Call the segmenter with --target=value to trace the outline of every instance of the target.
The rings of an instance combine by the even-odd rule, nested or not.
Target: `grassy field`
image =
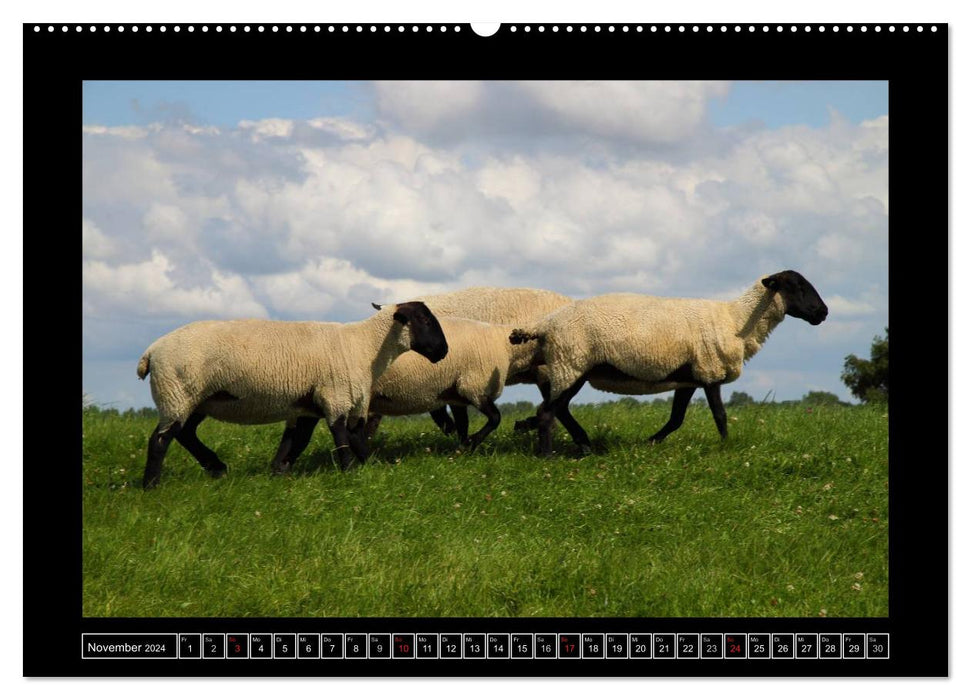
[[[147,494],[140,489],[146,442],[154,420],[84,412],[83,497],[84,615],[89,616],[809,616],[882,616],[888,614],[888,438],[885,408],[755,405],[729,410],[729,440],[721,442],[706,406],[691,406],[683,428],[658,446],[644,440],[667,419],[667,407],[623,402],[574,408],[595,444],[595,455],[576,460],[564,430],[555,432],[557,456],[547,461],[532,455],[535,435],[514,434],[511,414],[475,455],[465,455],[425,417],[384,421],[370,462],[350,474],[337,471],[330,432],[321,427],[291,477],[271,478],[268,467],[283,425],[252,427],[203,422],[198,435],[229,464],[229,476],[213,482],[176,442],[169,450],[160,488]]]

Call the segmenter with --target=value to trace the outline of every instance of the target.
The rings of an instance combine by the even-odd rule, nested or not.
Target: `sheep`
[[[727,420],[720,393],[721,385],[739,378],[743,364],[759,351],[771,331],[788,315],[819,325],[826,317],[829,311],[813,286],[798,272],[788,270],[760,278],[753,286],[734,301],[665,298],[636,294],[611,294],[584,299],[554,312],[531,328],[514,330],[509,339],[514,344],[538,339],[550,382],[549,397],[537,412],[540,455],[550,455],[552,450],[551,424],[588,379],[597,388],[623,393],[654,393],[675,389],[671,418],[649,441],[656,444],[681,425],[691,396],[698,387],[703,388],[721,438],[727,437]],[[589,440],[584,432],[580,441],[589,448]]]
[[[226,473],[226,465],[197,438],[196,429],[206,416],[233,423],[258,424],[286,421],[287,427],[272,465],[274,473],[285,473],[307,445],[317,420],[324,418],[332,431],[342,471],[350,467],[349,447],[362,463],[367,457],[366,444],[350,435],[348,430],[367,417],[372,385],[398,356],[412,349],[434,363],[446,357],[449,348],[438,320],[422,301],[412,301],[393,306],[357,323],[290,322],[263,320],[202,321],[191,323],[166,334],[150,345],[138,363],[137,373],[140,380],[151,374],[151,392],[159,412],[159,422],[150,438],[142,487],[149,489],[159,484],[163,459],[173,437],[184,446],[210,475],[217,477]]]
[[[448,357],[433,366],[412,354],[405,354],[397,358],[373,385],[368,428],[372,435],[380,415],[411,415],[442,408],[447,405],[466,407],[474,406],[486,416],[488,423],[471,437],[463,436],[463,444],[474,450],[500,423],[501,415],[495,404],[509,377],[528,370],[535,351],[534,344],[513,346],[507,341],[513,325],[495,325],[467,319],[438,316],[449,343]]]
[[[429,308],[439,317],[445,316],[466,318],[493,324],[510,324],[516,326],[534,323],[553,311],[572,302],[570,297],[548,290],[525,288],[473,287],[458,291],[422,297]],[[444,406],[431,412],[431,416],[442,431],[448,434],[455,430],[461,443],[467,442],[468,430],[468,410],[464,405],[452,404],[451,410],[455,420],[450,419]],[[545,376],[541,367],[531,367],[521,372],[509,374],[505,384],[533,383],[539,385],[545,399]],[[561,421],[571,434],[582,429],[567,411]],[[369,432],[373,434],[381,418],[375,417],[369,426]],[[530,426],[530,421],[517,421],[515,428],[521,430]]]

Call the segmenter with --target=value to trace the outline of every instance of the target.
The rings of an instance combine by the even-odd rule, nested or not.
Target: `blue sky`
[[[838,377],[847,353],[864,354],[887,323],[888,129],[886,82],[664,82],[660,83],[478,82],[331,82],[97,81],[83,84],[83,389],[95,403],[120,407],[152,405],[148,385],[134,378],[136,360],[154,339],[186,322],[204,318],[259,317],[348,321],[368,316],[371,301],[386,302],[478,285],[542,287],[580,298],[613,291],[730,299],[762,274],[797,268],[816,285],[832,312],[819,328],[787,320],[727,390],[791,400],[818,389],[851,398]],[[534,387],[509,387],[501,400],[537,399]],[[617,398],[584,388],[577,402]]]
[[[374,105],[366,83],[330,81],[201,81],[86,81],[83,90],[83,123],[113,126],[149,123],[170,118],[190,117],[193,122],[221,126],[233,126],[240,121],[272,118],[309,119],[325,114],[369,121],[375,116]],[[723,127],[758,121],[771,128],[792,124],[823,126],[830,121],[830,106],[852,122],[858,122],[886,114],[888,106],[888,83],[883,81],[752,81],[734,83],[726,97],[713,99],[709,106],[709,119],[714,126]]]
[[[320,81],[85,81],[83,88],[82,123],[112,126],[149,123],[174,118],[188,118],[195,123],[228,127],[236,125],[239,121],[281,117],[293,119],[309,119],[323,115],[329,115],[369,120],[373,118],[373,104],[366,94],[366,84],[358,82]]]

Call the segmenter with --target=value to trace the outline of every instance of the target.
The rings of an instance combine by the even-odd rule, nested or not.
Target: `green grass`
[[[755,616],[885,616],[888,612],[888,421],[882,408],[754,405],[730,410],[729,439],[721,442],[706,406],[692,405],[683,427],[658,446],[645,441],[668,418],[666,406],[615,404],[575,407],[575,415],[594,440],[595,455],[576,460],[564,430],[555,432],[556,457],[546,460],[533,456],[534,435],[514,434],[510,415],[475,455],[465,455],[426,418],[385,420],[368,464],[348,474],[337,471],[330,432],[320,427],[291,477],[271,478],[268,466],[283,426],[237,426],[206,421],[198,433],[230,465],[227,478],[212,481],[179,444],[169,448],[160,489],[145,493],[140,488],[147,438],[155,424],[151,419],[84,413],[83,606],[85,616]]]

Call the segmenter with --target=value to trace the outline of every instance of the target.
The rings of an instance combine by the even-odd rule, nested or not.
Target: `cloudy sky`
[[[579,298],[614,291],[729,299],[765,274],[795,268],[813,282],[830,307],[829,319],[817,328],[789,318],[727,390],[788,400],[818,389],[851,398],[839,378],[845,354],[868,354],[870,340],[888,324],[888,102],[885,82],[591,82],[94,82],[83,84],[83,389],[98,404],[122,408],[152,404],[148,385],[135,378],[136,360],[156,337],[194,319],[251,317],[350,321],[369,316],[371,302],[400,301],[475,285],[543,287]],[[537,399],[536,389],[510,386],[502,400]],[[616,398],[585,388],[577,401]]]

